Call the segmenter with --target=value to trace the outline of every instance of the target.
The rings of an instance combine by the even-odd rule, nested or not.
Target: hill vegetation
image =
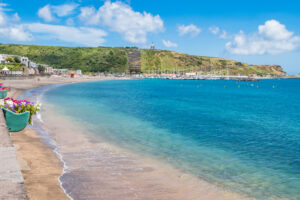
[[[223,75],[229,74],[232,75],[242,74],[247,75],[251,74],[266,75],[268,74],[273,75],[280,75],[285,74],[281,66],[275,65],[250,65],[246,63],[242,63],[237,61],[221,58],[200,56],[196,56],[180,53],[170,51],[156,50],[142,50],[141,65],[142,71],[148,73],[152,71],[172,72],[174,71],[185,72],[196,71],[205,74],[211,73]]]
[[[115,73],[130,72],[130,67],[134,66],[134,71],[138,71],[144,73],[185,72],[197,71],[203,74],[215,73],[216,74],[242,74],[246,75],[250,74],[267,75],[281,75],[285,74],[281,66],[275,65],[251,65],[232,60],[221,58],[199,56],[195,56],[176,52],[161,50],[154,50],[144,49],[140,50],[136,48],[114,48],[98,47],[94,48],[84,47],[63,47],[47,46],[25,45],[0,44],[0,53],[26,56],[33,61],[38,63],[47,64],[55,68],[80,69],[86,72],[111,72]],[[141,70],[136,70],[138,66]]]
[[[125,49],[115,48],[109,48],[99,47],[95,48],[77,47],[64,47],[46,46],[24,45],[18,45],[0,44],[0,53],[17,55],[26,56],[31,60],[35,62],[43,64],[47,64],[55,68],[80,69],[86,72],[121,72],[128,71],[127,55],[127,51]]]

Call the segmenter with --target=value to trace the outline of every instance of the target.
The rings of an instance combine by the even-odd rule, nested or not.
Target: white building
[[[46,67],[45,69],[45,73],[50,74],[54,73],[53,68],[51,67]]]
[[[78,75],[82,75],[82,70],[76,70],[76,72]]]
[[[184,74],[187,76],[194,76],[198,75],[194,72],[189,72]]]
[[[27,57],[19,56],[19,58],[21,61],[21,63],[28,67],[30,62],[29,58]]]
[[[29,66],[27,67],[36,68],[37,69],[38,68],[38,64],[34,62],[30,61],[29,62]]]
[[[6,64],[6,58],[9,56],[6,54],[0,54],[0,64]]]

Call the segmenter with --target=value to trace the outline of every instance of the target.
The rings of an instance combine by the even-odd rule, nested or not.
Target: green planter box
[[[4,91],[0,91],[0,99],[4,99],[7,95],[8,91],[6,90],[2,90]]]
[[[30,115],[30,113],[31,112],[27,111],[23,113],[15,113],[11,111],[4,108],[2,108],[6,120],[6,124],[10,132],[17,132],[23,130],[28,124],[29,119]]]

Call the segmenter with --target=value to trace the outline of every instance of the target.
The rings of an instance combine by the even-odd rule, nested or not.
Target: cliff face
[[[223,58],[196,56],[176,52],[161,50],[156,50],[129,48],[118,48],[98,47],[94,48],[74,47],[37,46],[35,45],[20,45],[0,44],[0,54],[11,54],[25,56],[29,57],[32,61],[49,65],[56,68],[60,68],[81,69],[87,72],[127,72],[142,73],[185,72],[197,72],[205,74],[226,74],[235,75],[240,74],[247,75],[251,74],[264,75],[281,75],[286,74],[280,65],[249,65],[249,64]]]

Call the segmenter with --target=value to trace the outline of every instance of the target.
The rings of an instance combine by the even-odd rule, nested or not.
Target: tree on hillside
[[[13,59],[15,63],[21,63],[21,61],[18,57],[14,57],[14,59]]]

